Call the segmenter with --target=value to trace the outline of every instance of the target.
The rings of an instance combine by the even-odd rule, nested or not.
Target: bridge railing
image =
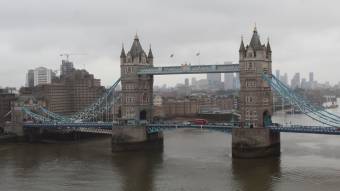
[[[183,64],[185,65],[177,66],[170,66],[158,67],[144,68],[138,71],[137,73],[141,75],[159,75],[178,74],[190,74],[211,73],[237,73],[241,70],[240,69],[238,64],[217,65],[191,65]]]

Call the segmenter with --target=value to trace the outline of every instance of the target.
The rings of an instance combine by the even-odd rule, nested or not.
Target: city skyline
[[[139,34],[142,46],[146,50],[151,43],[155,59],[155,66],[164,65],[179,65],[187,62],[193,64],[222,64],[226,61],[238,62],[238,49],[241,35],[245,36],[245,41],[249,41],[255,21],[263,42],[269,37],[274,52],[273,57],[273,70],[279,69],[283,72],[287,72],[290,77],[299,71],[302,76],[307,76],[309,72],[314,72],[317,79],[321,82],[329,81],[334,85],[340,80],[337,75],[337,70],[328,70],[332,68],[337,68],[338,59],[337,52],[340,37],[337,31],[336,19],[339,14],[336,8],[336,3],[324,4],[316,1],[306,4],[302,2],[288,1],[275,3],[262,1],[255,3],[251,1],[242,3],[231,1],[227,2],[217,1],[213,3],[190,1],[182,2],[179,10],[177,1],[169,3],[160,3],[156,1],[134,2],[131,13],[123,12],[132,2],[115,2],[93,3],[89,1],[55,2],[51,4],[46,2],[32,3],[39,1],[20,2],[20,7],[16,1],[1,1],[0,10],[3,16],[0,20],[3,24],[0,33],[0,57],[2,61],[2,68],[0,76],[1,86],[12,86],[19,87],[25,85],[25,75],[28,69],[41,66],[58,70],[62,59],[59,55],[63,53],[86,53],[87,55],[70,56],[70,60],[74,62],[75,68],[86,69],[98,78],[102,79],[103,85],[108,86],[119,77],[119,57],[122,41],[128,49],[135,33]],[[156,85],[160,85],[170,81],[171,86],[193,76],[172,76],[158,77]],[[280,19],[276,20],[268,15],[280,15]],[[142,8],[147,8],[154,13],[144,13]],[[312,21],[322,18],[323,22],[317,23]],[[317,12],[312,11],[320,7],[325,7]],[[252,17],[244,16],[247,11]],[[197,75],[198,80],[205,75]],[[154,18],[155,12],[160,16]],[[300,9],[290,9],[294,6]],[[173,15],[174,10],[179,14]],[[159,30],[150,30],[154,28]]]

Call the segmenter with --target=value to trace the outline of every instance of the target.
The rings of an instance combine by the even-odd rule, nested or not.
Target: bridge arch
[[[268,110],[265,110],[263,113],[262,117],[263,123],[263,127],[266,127],[272,124],[271,116]]]
[[[147,118],[147,111],[146,110],[142,110],[141,112],[140,110],[139,119],[142,120],[146,120]]]

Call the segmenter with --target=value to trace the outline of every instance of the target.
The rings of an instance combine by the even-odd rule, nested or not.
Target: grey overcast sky
[[[169,65],[180,64],[186,61],[192,64],[199,63],[195,53],[200,51],[200,64],[221,64],[225,61],[238,62],[238,51],[241,35],[244,35],[245,43],[249,42],[255,21],[263,44],[270,38],[273,55],[273,70],[280,69],[281,73],[287,72],[290,79],[295,71],[301,72],[303,78],[311,71],[315,73],[315,79],[319,81],[330,81],[333,85],[340,80],[339,74],[340,64],[340,1],[293,0],[170,0],[74,0],[0,0],[0,86],[13,86],[18,87],[25,84],[25,76],[28,69],[44,66],[55,70],[59,69],[61,61],[60,53],[84,53],[88,55],[70,56],[77,68],[85,68],[97,78],[100,78],[105,86],[112,84],[119,77],[119,58],[122,42],[126,49],[130,49],[134,36],[137,31],[143,47],[146,51],[151,43],[155,59],[155,65]],[[157,77],[155,85],[166,83],[173,85],[183,80],[186,76]],[[169,54],[175,54],[174,58],[170,59]]]

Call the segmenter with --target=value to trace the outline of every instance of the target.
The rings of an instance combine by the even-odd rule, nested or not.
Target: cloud
[[[222,63],[226,61],[238,62],[238,51],[241,34],[249,42],[253,26],[256,21],[263,44],[270,36],[273,53],[273,68],[286,72],[291,76],[296,72],[301,72],[305,78],[309,71],[314,71],[317,80],[336,83],[340,80],[337,73],[339,60],[337,53],[340,47],[340,33],[337,19],[340,15],[337,9],[339,3],[335,1],[326,3],[314,0],[309,1],[303,0],[272,1],[262,0],[212,0],[208,1],[186,0],[159,1],[155,0],[121,1],[103,0],[99,1],[81,0],[29,0],[25,1],[13,0],[0,0],[0,54],[1,64],[0,81],[2,86],[22,86],[25,82],[25,74],[28,69],[43,66],[55,69],[59,68],[61,60],[59,54],[65,52],[87,53],[87,56],[77,56],[71,57],[77,67],[82,68],[84,64],[90,73],[94,73],[96,77],[102,79],[102,83],[107,86],[119,77],[119,55],[122,42],[128,50],[137,31],[144,49],[152,44],[156,65],[180,64],[184,62],[198,63],[195,53],[201,51],[200,63],[205,64]],[[156,84],[162,84],[168,82],[170,78],[173,85],[185,79],[186,75],[157,78]],[[175,54],[174,60],[169,58],[169,54]]]

